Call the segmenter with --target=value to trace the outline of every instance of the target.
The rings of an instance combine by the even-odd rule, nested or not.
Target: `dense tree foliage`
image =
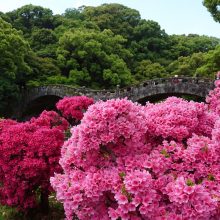
[[[203,52],[207,52],[210,50],[214,49],[219,43],[219,39],[213,37],[201,36],[194,34],[189,34],[188,36],[182,35],[172,35],[170,36],[171,40],[171,49],[170,51],[172,55],[171,56],[172,59],[178,59],[178,57],[183,56],[189,56],[193,54],[194,53]]]
[[[84,29],[80,29],[76,30],[68,31],[60,38],[59,46],[57,52],[57,59],[62,70],[70,79],[73,83],[82,86],[84,85],[88,87],[97,88],[110,88],[118,84],[123,86],[127,85],[131,83],[131,74],[126,64],[126,62],[131,55],[128,50],[123,47],[125,40],[122,36],[118,35],[114,35],[111,30],[105,30],[101,32],[95,31],[88,31]]]
[[[53,31],[50,29],[43,28],[39,29],[34,29],[32,33],[32,35],[30,41],[31,48],[35,51],[37,55],[41,57],[45,57],[56,58],[56,54],[57,44],[56,44],[58,41],[57,37]]]
[[[1,102],[0,109],[0,114],[2,115],[5,109],[9,107],[12,102],[15,98],[17,94],[19,87],[23,85],[25,80],[24,78],[30,73],[30,68],[25,61],[25,57],[26,57],[30,49],[28,43],[22,38],[21,33],[11,27],[10,23],[7,23],[0,18],[0,58],[1,56],[0,63],[0,104]]]
[[[220,9],[219,11],[220,1],[218,0],[204,0],[203,3],[203,4],[208,10],[211,14],[213,16],[214,20],[220,22]]]
[[[22,7],[11,12],[6,13],[6,14],[9,18],[10,22],[16,29],[20,29],[21,30],[26,34],[31,33],[32,30],[37,27],[38,28],[53,28],[53,12],[49,9],[44,8],[40,6],[36,6],[29,4],[31,5],[26,5]]]
[[[217,46],[216,46],[215,50],[211,50],[206,53],[195,53],[190,56],[184,57],[180,57],[175,61],[174,61],[166,68],[168,73],[172,75],[178,75],[191,76],[200,77],[211,78],[215,78],[215,74],[220,68],[220,64],[219,60],[220,54],[220,49],[219,45]]]
[[[164,67],[159,63],[153,63],[149,60],[141,60],[143,61],[139,62],[135,70],[135,79],[138,81],[143,81],[147,79],[152,79],[156,78],[165,77],[166,75],[166,71]]]
[[[85,20],[88,20],[94,22],[100,29],[101,30],[110,29],[115,34],[119,34],[128,39],[130,39],[133,35],[134,28],[138,25],[141,19],[140,15],[138,11],[119,4],[103,4],[103,5],[96,7],[84,7],[82,11],[82,15],[83,15]]]
[[[82,6],[78,8],[68,8],[62,15],[54,15],[50,9],[39,6],[31,5],[26,5],[13,11],[5,13],[0,12],[0,16],[4,21],[5,26],[1,31],[3,32],[6,27],[10,27],[13,31],[7,33],[5,38],[8,43],[3,46],[3,41],[1,42],[4,53],[1,53],[2,59],[10,63],[7,68],[11,68],[12,74],[10,80],[5,80],[4,86],[1,83],[0,96],[8,99],[7,95],[11,97],[15,95],[18,87],[23,87],[44,84],[58,83],[67,84],[74,86],[84,86],[97,89],[104,88],[112,88],[119,84],[122,87],[130,84],[149,79],[159,77],[167,77],[175,75],[213,77],[215,72],[220,68],[220,64],[218,61],[219,47],[218,47],[220,40],[214,37],[200,36],[195,34],[183,35],[168,35],[156,21],[142,19],[139,12],[126,6],[119,4],[104,4],[96,7],[86,6]],[[21,42],[15,45],[16,40],[11,43],[9,39],[14,36],[15,31]],[[7,57],[6,51],[10,51],[13,47],[14,58],[11,55],[12,63]],[[217,2],[206,0],[203,4],[218,4]],[[3,69],[5,64],[1,63],[1,69]],[[14,61],[19,57],[20,61]],[[0,106],[4,108],[4,103]]]

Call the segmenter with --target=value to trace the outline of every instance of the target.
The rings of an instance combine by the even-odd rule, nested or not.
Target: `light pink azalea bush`
[[[101,101],[89,107],[80,124],[72,129],[72,136],[62,147],[60,163],[63,169],[63,174],[56,174],[51,179],[51,183],[56,192],[57,197],[64,205],[65,213],[68,220],[72,219],[75,215],[82,220],[162,220],[220,220],[220,129],[219,100],[220,88],[218,87],[208,96],[209,105],[203,103],[189,102],[179,98],[172,97],[160,103],[143,106],[125,99],[110,100],[105,102]]]
[[[206,101],[209,105],[209,108],[210,110],[216,112],[220,117],[220,80],[216,80],[215,82],[215,86],[216,86],[214,90],[210,91],[210,92],[209,96],[206,97]],[[219,70],[218,75],[220,75],[220,71]]]

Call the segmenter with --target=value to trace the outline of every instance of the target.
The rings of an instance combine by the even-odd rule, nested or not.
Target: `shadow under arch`
[[[46,96],[41,96],[31,101],[25,105],[23,111],[22,109],[21,120],[24,121],[28,120],[32,117],[36,117],[40,115],[44,110],[50,111],[51,110],[57,111],[56,107],[56,103],[61,99],[63,98],[56,95],[44,95]]]
[[[204,102],[205,102],[206,97],[205,99],[205,97],[200,97],[202,96],[195,95],[184,93],[166,93],[162,94],[158,94],[144,97],[144,98],[137,100],[137,102],[143,105],[147,104],[145,103],[147,102],[156,103],[164,100],[168,98],[169,97],[176,96],[174,97],[182,98],[189,101]]]

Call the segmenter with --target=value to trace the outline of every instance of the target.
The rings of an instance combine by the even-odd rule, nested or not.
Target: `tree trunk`
[[[43,191],[41,192],[40,203],[40,208],[42,213],[44,214],[48,214],[49,212],[49,198],[48,200],[49,192],[47,191]]]

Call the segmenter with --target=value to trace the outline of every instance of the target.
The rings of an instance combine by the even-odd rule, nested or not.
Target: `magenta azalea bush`
[[[56,192],[57,199],[63,203],[67,220],[71,220],[75,216],[82,220],[172,220],[220,220],[220,107],[219,103],[220,87],[217,87],[207,99],[208,104],[203,103],[189,102],[179,98],[172,97],[160,103],[143,106],[125,99],[109,100],[105,102],[101,101],[90,106],[82,119],[81,124],[72,128],[72,136],[64,144],[61,150],[60,164],[63,169],[63,173],[57,173],[51,179],[51,183]]]
[[[56,105],[57,109],[62,113],[62,117],[63,116],[72,122],[73,120],[73,124],[80,121],[83,117],[84,112],[87,110],[90,105],[94,103],[94,100],[91,98],[84,96],[75,96],[71,97],[65,97],[59,101]]]
[[[69,97],[59,101],[57,105],[58,109],[64,114],[60,115],[53,111],[43,111],[39,117],[33,118],[29,121],[23,122],[19,122],[8,119],[0,119],[0,200],[0,204],[15,207],[26,214],[31,212],[35,208],[40,206],[42,212],[48,212],[49,204],[48,197],[53,190],[50,183],[50,177],[54,175],[55,172],[62,172],[62,169],[59,163],[61,153],[61,149],[69,129],[69,124],[65,118],[79,121],[83,116],[83,112],[93,103],[93,99],[84,96],[80,97]]]
[[[51,112],[44,111],[38,118],[34,118],[30,121],[21,123],[11,120],[4,119],[0,120],[0,198],[0,204],[15,207],[23,211],[25,211],[37,206],[38,201],[38,196],[40,195],[45,204],[43,205],[48,205],[48,196],[52,189],[49,182],[50,176],[52,176],[54,172],[61,172],[61,168],[58,163],[60,156],[61,147],[64,141],[64,132],[68,127],[67,121],[61,117],[55,112],[51,111]]]

